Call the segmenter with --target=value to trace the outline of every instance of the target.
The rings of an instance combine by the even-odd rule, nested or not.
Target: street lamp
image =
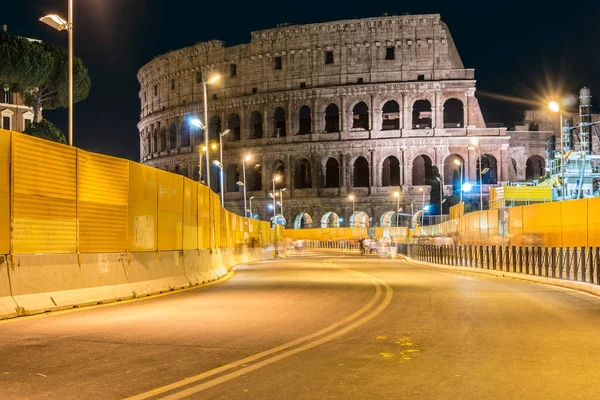
[[[230,129],[226,129],[225,131],[219,134],[219,149],[220,161],[221,167],[223,164],[223,160],[222,155],[223,151],[222,144],[222,138],[227,135],[230,131]],[[224,209],[224,172],[222,167],[221,170],[220,178],[221,200],[222,206]]]
[[[436,177],[436,180],[438,180],[440,184],[440,216],[443,215],[442,207],[443,199],[443,181],[439,178],[441,177]]]
[[[460,166],[460,202],[462,202],[463,201],[462,197],[463,187],[463,163],[457,159],[455,159],[454,162],[455,164]]]
[[[480,143],[478,139],[476,138],[472,138],[470,143],[477,147],[478,151],[479,176],[480,196],[480,211],[484,210],[483,209],[483,194],[482,169],[482,164],[480,147]]]
[[[276,209],[275,190],[275,182],[278,182],[281,178],[281,176],[279,175],[275,175],[272,180],[273,182],[273,191],[272,195],[273,201],[273,205],[274,213]]]
[[[207,126],[208,121],[207,100],[207,86],[215,82],[221,78],[219,74],[213,76],[207,81],[203,81],[203,95],[204,117],[204,133],[205,145],[208,149],[209,144],[208,125]],[[207,185],[210,189],[210,167],[208,154],[207,152],[206,165],[207,174],[206,181]]]
[[[250,219],[252,219],[252,201],[254,198],[254,196],[251,196],[249,199],[249,208],[250,209],[246,210],[250,212]]]
[[[396,213],[397,219],[397,228],[399,225],[399,215],[400,205],[399,207],[400,201],[400,192],[394,192],[394,197],[396,197],[397,201]]]
[[[243,183],[244,193],[243,191],[244,199],[244,215],[247,216],[247,206],[246,199],[247,195],[246,182],[246,162],[251,160],[253,156],[249,155],[246,155],[246,156],[242,158],[243,168]],[[250,217],[251,219],[252,215],[250,212]]]
[[[565,199],[565,195],[564,172],[564,165],[565,161],[564,156],[564,151],[563,118],[563,111],[558,102],[554,101],[549,102],[549,107],[551,111],[559,113],[560,123],[560,135],[561,141],[560,139],[561,169],[561,196],[563,202]]]
[[[420,186],[419,191],[422,192],[422,207],[424,211],[425,209],[425,193],[423,188],[421,187]],[[423,226],[424,220],[424,213],[422,213],[422,217],[421,226]]]
[[[353,214],[355,213],[355,196],[352,194],[351,193],[348,197],[348,199],[352,201],[353,211],[352,215]]]
[[[284,214],[283,207],[283,191],[286,191],[286,188],[281,188],[279,189],[280,203],[281,212],[282,216]]]
[[[69,145],[73,147],[73,0],[68,0],[68,21],[66,21],[57,15],[47,15],[41,18],[40,21],[59,31],[66,30],[68,31],[68,41],[69,63],[69,111],[68,115],[69,123]]]

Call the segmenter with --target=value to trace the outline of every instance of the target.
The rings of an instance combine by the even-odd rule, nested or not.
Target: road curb
[[[457,266],[452,266],[440,264],[421,261],[413,259],[407,256],[401,256],[407,261],[413,264],[463,272],[467,272],[480,273],[500,277],[522,280],[556,286],[588,293],[600,297],[600,286],[588,283],[574,281],[570,281],[553,278],[543,277],[516,273],[504,271],[492,270],[467,267]]]

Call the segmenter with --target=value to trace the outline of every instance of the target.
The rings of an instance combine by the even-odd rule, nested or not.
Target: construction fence
[[[18,133],[0,130],[0,254],[46,254],[143,252],[226,248],[265,247],[283,243],[283,227],[272,228],[269,222],[248,219],[221,208],[220,197],[207,187],[185,177],[126,160],[93,153]]]

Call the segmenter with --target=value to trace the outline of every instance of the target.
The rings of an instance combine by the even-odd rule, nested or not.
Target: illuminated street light
[[[397,228],[399,225],[399,215],[400,205],[399,207],[400,201],[400,192],[397,191],[393,193],[394,197],[398,198],[397,199],[396,215],[397,219]]]
[[[251,196],[249,199],[249,208],[250,209],[246,210],[250,212],[250,216],[249,216],[252,220],[252,201],[254,198],[254,196]]]
[[[40,18],[40,21],[59,31],[66,30],[68,31],[68,42],[69,64],[69,69],[68,73],[69,79],[69,109],[68,113],[69,127],[69,140],[68,142],[69,146],[73,146],[73,0],[68,0],[68,20],[66,21],[57,15],[52,14]]]
[[[348,199],[352,201],[353,211],[353,215],[355,212],[355,196],[352,194],[351,193],[348,197]]]
[[[455,164],[460,166],[460,202],[462,202],[463,201],[462,197],[463,187],[463,163],[457,159],[455,159],[454,162]]]
[[[213,76],[207,81],[203,81],[203,96],[204,116],[204,120],[206,124],[208,122],[207,91],[207,86],[217,81],[220,77],[218,74]],[[209,188],[210,188],[210,176],[209,157],[207,153],[206,161],[207,177],[206,181]],[[204,125],[204,133],[205,145],[208,149],[209,143],[208,132],[207,125]]]
[[[561,168],[561,196],[563,202],[565,199],[564,173],[564,166],[565,160],[563,156],[564,155],[564,151],[563,118],[563,111],[558,102],[554,101],[551,101],[548,106],[551,111],[559,113],[560,125],[560,134],[561,142],[560,140]]]
[[[246,155],[246,156],[242,158],[243,168],[243,185],[244,211],[244,215],[247,216],[247,203],[246,198],[247,198],[246,177],[246,162],[251,160],[253,156],[249,155]],[[250,213],[250,219],[252,216],[251,211]]]
[[[230,129],[226,129],[226,130],[219,134],[219,152],[220,162],[222,166],[223,164],[223,160],[222,155],[223,151],[222,138],[227,135],[230,131]],[[220,190],[222,207],[224,208],[224,172],[223,168],[221,168],[220,173]]]
[[[273,182],[273,191],[272,195],[273,201],[273,209],[275,210],[276,203],[275,196],[275,182],[278,182],[281,178],[282,177],[278,175],[274,175],[272,180]]]
[[[481,154],[480,143],[478,139],[476,138],[472,138],[470,143],[477,147],[478,153],[479,175],[480,198],[480,211],[484,210],[483,209],[483,191],[482,170],[482,165]]]
[[[472,188],[472,185],[468,182],[467,182],[462,185],[462,191],[464,191],[466,193],[470,192]]]

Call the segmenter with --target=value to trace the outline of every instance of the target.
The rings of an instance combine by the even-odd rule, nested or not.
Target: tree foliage
[[[32,42],[26,39],[3,33],[0,38],[0,82],[14,91],[20,91],[24,104],[34,109],[34,121],[36,123],[40,108],[52,109],[69,106],[68,51],[62,47],[44,43]],[[73,62],[73,103],[86,99],[89,94],[91,83],[88,73],[81,59],[74,57]]]
[[[66,144],[66,139],[63,133],[53,124],[49,121],[44,119],[44,120],[30,124],[25,130],[24,133],[29,135],[48,140],[64,144]]]

